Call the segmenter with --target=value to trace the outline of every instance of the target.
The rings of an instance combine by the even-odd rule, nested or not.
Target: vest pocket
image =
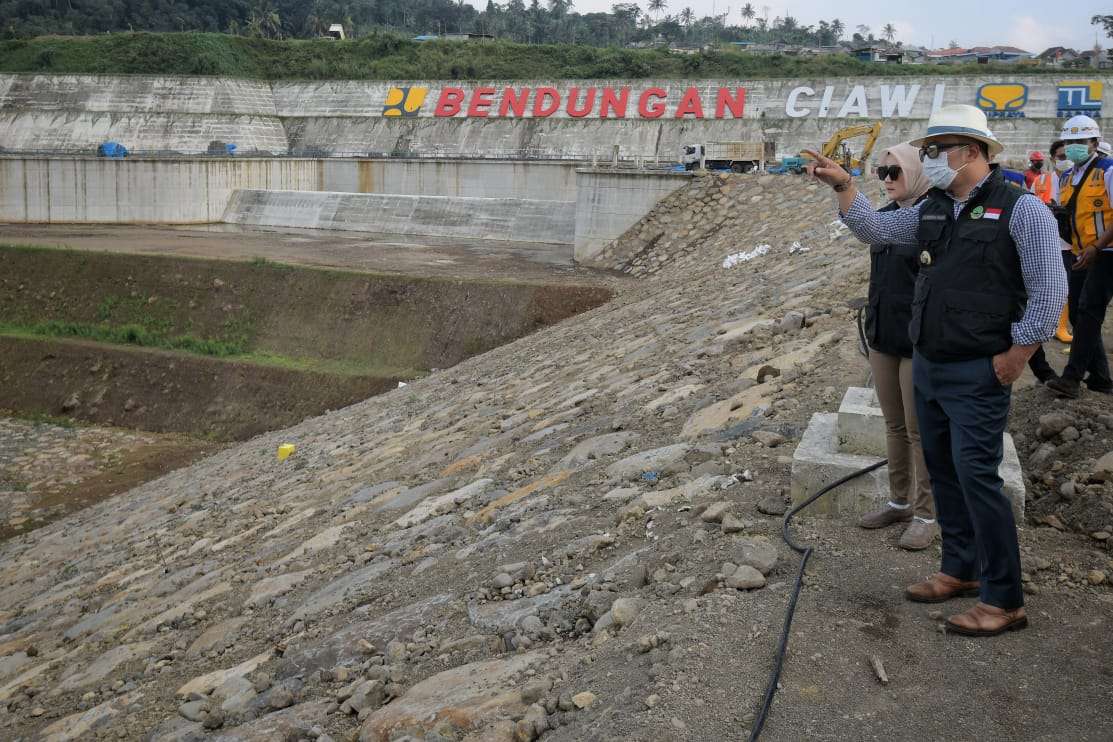
[[[913,296],[908,294],[887,294],[884,298],[881,309],[881,318],[882,326],[878,334],[886,339],[892,347],[911,352],[910,326],[912,319],[912,308]]]
[[[917,345],[920,339],[926,305],[931,292],[931,286],[928,278],[930,271],[921,271],[917,275],[914,294],[910,309],[911,315],[908,331],[910,341],[913,345]]]
[[[1011,345],[1010,330],[1013,302],[1009,297],[950,289],[943,291],[942,337],[948,353],[960,354],[991,355],[1006,349]]]

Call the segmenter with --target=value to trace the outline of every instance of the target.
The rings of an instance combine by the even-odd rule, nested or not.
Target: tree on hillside
[[[1109,37],[1113,38],[1113,15],[1094,15],[1091,19],[1091,25],[1101,25]]]
[[[887,23],[882,30],[882,34],[885,39],[891,43],[895,37],[896,33],[896,27],[891,23]]]

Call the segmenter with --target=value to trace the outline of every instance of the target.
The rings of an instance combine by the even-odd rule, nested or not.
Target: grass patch
[[[66,429],[74,429],[81,427],[81,423],[73,418],[62,416],[58,416],[35,412],[27,412],[5,409],[0,409],[0,416],[32,423],[50,425]]]
[[[235,362],[339,376],[368,376],[382,378],[412,379],[425,376],[429,371],[407,367],[399,367],[341,359],[321,359],[293,357],[270,353],[246,350],[238,344],[196,338],[189,336],[161,337],[150,333],[138,326],[115,327],[58,322],[46,322],[28,326],[0,324],[0,334],[25,339],[78,339],[115,345],[125,345],[181,352]],[[65,425],[61,421],[69,419],[46,416],[25,416],[21,419],[45,422],[73,427],[72,421]]]
[[[29,337],[73,338],[120,345],[127,345],[181,351],[204,356],[225,357],[243,355],[248,351],[242,343],[199,338],[188,335],[167,336],[138,324],[117,325],[91,324],[57,321],[49,321],[30,325],[0,325],[0,332],[10,335]]]
[[[175,75],[209,75],[250,79],[497,80],[546,79],[732,79],[864,76],[868,77],[1045,74],[1064,75],[1061,69],[1032,67],[1020,69],[1013,65],[885,65],[862,62],[848,55],[812,57],[748,54],[729,49],[714,49],[695,54],[675,54],[663,49],[635,49],[564,44],[522,44],[505,41],[485,43],[438,41],[421,44],[399,34],[379,32],[341,43],[316,39],[271,40],[214,33],[138,33],[85,36],[46,36],[0,42],[0,72]]]

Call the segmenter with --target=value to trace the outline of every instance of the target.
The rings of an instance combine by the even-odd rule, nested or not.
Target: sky
[[[1093,48],[1096,34],[1103,48],[1113,47],[1113,39],[1106,37],[1101,27],[1089,24],[1095,14],[1113,14],[1113,3],[1084,0],[1061,4],[1047,0],[1028,0],[972,2],[965,0],[935,0],[931,2],[903,0],[880,2],[876,0],[795,0],[791,2],[758,0],[750,2],[759,15],[764,15],[767,7],[769,20],[789,13],[803,25],[814,25],[821,19],[840,18],[852,34],[858,25],[867,25],[878,38],[885,23],[892,23],[897,30],[896,40],[920,46],[942,48],[954,39],[961,47],[1003,45],[1012,45],[1037,54],[1049,47],[1059,45],[1081,50]],[[729,7],[728,23],[741,23],[740,10],[744,3],[733,0],[669,0],[668,13],[676,13],[688,6],[699,16],[721,13]],[[575,0],[574,8],[579,12],[608,11],[615,0]]]

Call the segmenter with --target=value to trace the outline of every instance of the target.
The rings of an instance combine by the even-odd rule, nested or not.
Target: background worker
[[[1113,382],[1102,338],[1102,330],[1107,306],[1113,294],[1113,257],[1107,249],[1113,237],[1113,161],[1096,150],[1102,137],[1097,122],[1086,116],[1076,116],[1067,121],[1061,132],[1061,138],[1066,142],[1065,153],[1074,166],[1063,175],[1060,184],[1060,204],[1065,213],[1059,220],[1062,239],[1070,241],[1074,257],[1069,278],[1074,305],[1069,308],[1074,330],[1070,358],[1061,378],[1048,381],[1047,386],[1063,398],[1079,398],[1083,380],[1091,391],[1113,395]]]
[[[890,500],[881,508],[864,515],[858,523],[862,528],[875,529],[899,523],[907,524],[898,542],[901,548],[915,550],[927,549],[934,541],[936,529],[931,487],[921,446],[915,410],[912,377],[913,348],[908,332],[915,281],[919,266],[918,250],[911,245],[871,244],[869,295],[865,316],[865,328],[874,383],[886,426]],[[880,210],[886,212],[913,206],[920,202],[930,187],[920,162],[918,149],[908,144],[900,144],[885,151],[877,171],[890,202]]]
[[[1056,140],[1050,145],[1049,152],[1051,160],[1051,168],[1054,172],[1053,184],[1052,203],[1059,204],[1060,187],[1059,189],[1061,175],[1069,170],[1073,164],[1066,158],[1065,149],[1066,143],[1062,140]],[[1077,292],[1068,296],[1068,305],[1064,306],[1057,331],[1055,337],[1063,343],[1072,343],[1073,335],[1071,331],[1070,318],[1071,307],[1076,305],[1077,299]],[[1070,242],[1061,240],[1065,270],[1068,272],[1068,290],[1070,286],[1070,271],[1074,259]]]
[[[1029,154],[1029,167],[1025,172],[1025,179],[1028,189],[1039,198],[1045,205],[1054,200],[1056,179],[1051,172],[1044,170],[1044,155],[1037,150]]]
[[[1067,294],[1054,216],[1035,196],[1009,186],[988,161],[1002,150],[982,111],[970,105],[944,106],[930,116],[926,136],[910,143],[919,145],[925,173],[934,186],[921,204],[885,213],[875,212],[848,173],[828,158],[819,157],[813,174],[836,191],[842,220],[866,244],[917,244],[922,263],[913,300],[910,336],[914,346],[913,371],[918,422],[942,536],[942,563],[939,573],[906,589],[906,598],[919,602],[941,602],[978,592],[980,600],[974,607],[947,619],[947,630],[973,636],[990,636],[1026,627],[1019,553],[1014,515],[998,472],[1011,399],[1011,386],[1038,345],[1051,337]]]

